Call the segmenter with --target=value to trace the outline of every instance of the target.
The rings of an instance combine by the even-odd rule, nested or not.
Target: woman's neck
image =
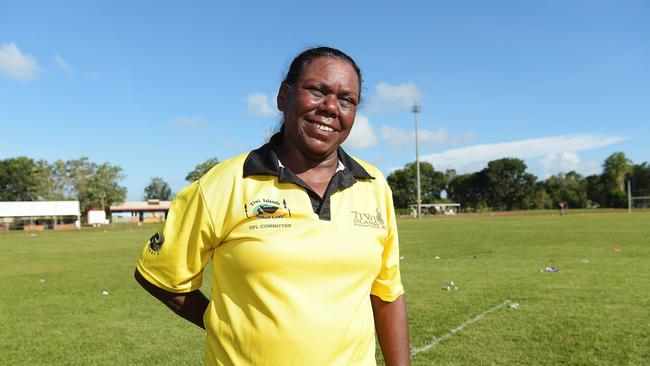
[[[338,158],[336,150],[331,154],[320,159],[309,158],[295,147],[290,145],[281,143],[276,150],[279,159],[283,166],[289,169],[301,179],[316,193],[321,197],[323,197],[331,179],[336,172],[338,167]]]
[[[330,178],[335,173],[338,166],[338,156],[336,150],[327,156],[317,157],[312,157],[308,156],[298,149],[295,145],[287,144],[283,141],[276,147],[276,152],[281,163],[293,172],[298,175],[308,172],[319,173],[328,173]]]

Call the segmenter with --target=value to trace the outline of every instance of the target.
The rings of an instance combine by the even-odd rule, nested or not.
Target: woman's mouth
[[[307,121],[316,127],[319,130],[326,132],[335,132],[336,130],[332,127],[328,125],[321,123],[313,121]]]
[[[320,130],[330,132],[334,132],[334,129],[328,126],[322,124],[316,123],[315,122],[316,127]]]

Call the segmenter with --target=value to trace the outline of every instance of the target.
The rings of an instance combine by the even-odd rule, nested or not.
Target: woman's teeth
[[[331,132],[335,131],[334,130],[334,129],[328,126],[322,124],[316,123],[315,122],[316,127],[321,130]]]

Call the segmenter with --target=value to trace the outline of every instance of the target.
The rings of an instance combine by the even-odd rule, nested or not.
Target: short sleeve
[[[382,263],[380,271],[373,284],[371,290],[371,294],[380,297],[383,301],[391,302],[395,300],[404,293],[404,289],[401,280],[399,265],[399,241],[395,216],[392,197],[392,193],[386,183],[384,183],[386,192],[385,198],[386,202],[387,218],[387,234],[384,243],[382,257]]]
[[[146,244],[137,265],[137,269],[145,279],[156,286],[171,292],[183,293],[195,290],[201,287],[203,270],[210,259],[214,245],[215,240],[212,222],[199,182],[194,182],[179,192],[173,201],[162,229],[153,235]]]

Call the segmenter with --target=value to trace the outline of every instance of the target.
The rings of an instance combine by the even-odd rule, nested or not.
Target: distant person
[[[176,196],[163,229],[154,235],[146,245],[137,264],[135,278],[146,290],[181,316],[207,331],[205,365],[305,366],[375,365],[375,332],[387,365],[409,365],[408,320],[400,277],[398,239],[391,191],[379,170],[367,163],[351,157],[340,147],[352,129],[361,95],[361,73],[354,60],[339,50],[321,47],[306,50],[294,59],[278,90],[277,105],[283,116],[282,128],[262,147],[219,164]],[[212,260],[212,284],[210,301],[200,291],[204,267]]]
[[[561,200],[558,204],[561,216],[564,216],[566,207],[567,206],[566,202],[562,201]]]

